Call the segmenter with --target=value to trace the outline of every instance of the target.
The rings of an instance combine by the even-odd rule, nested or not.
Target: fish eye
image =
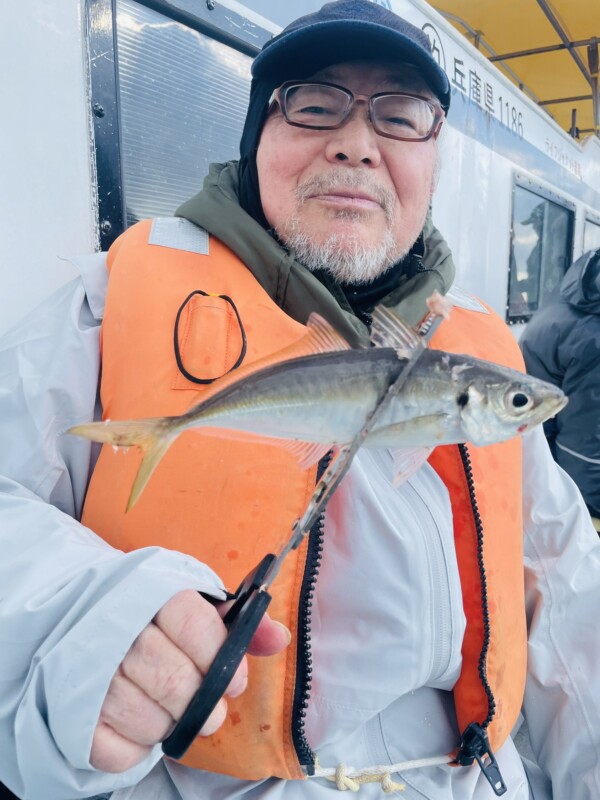
[[[515,410],[520,412],[528,409],[532,403],[530,396],[519,390],[512,390],[507,393],[506,400],[507,405],[510,410]]]

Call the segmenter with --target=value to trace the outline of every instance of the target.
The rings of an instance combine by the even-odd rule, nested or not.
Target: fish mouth
[[[568,403],[568,396],[563,393],[560,389],[554,387],[554,392],[548,394],[547,398],[545,398],[545,412],[551,411],[546,418],[553,416],[560,412]]]
[[[560,390],[553,387],[555,392],[560,392],[560,394],[549,395],[543,399],[537,411],[525,422],[518,428],[518,433],[523,433],[533,427],[544,422],[558,414],[568,403],[568,397]]]

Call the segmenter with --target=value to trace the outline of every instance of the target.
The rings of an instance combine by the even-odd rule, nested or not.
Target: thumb
[[[260,622],[248,648],[248,654],[258,656],[270,656],[278,653],[290,644],[291,638],[291,632],[286,626],[279,622],[271,619],[269,615],[265,614]]]
[[[279,621],[274,621],[266,612],[260,621],[255,633],[248,646],[247,653],[256,656],[268,656],[277,654],[291,643],[291,633],[289,629]],[[232,600],[217,604],[217,609],[221,617],[224,617],[233,604]]]

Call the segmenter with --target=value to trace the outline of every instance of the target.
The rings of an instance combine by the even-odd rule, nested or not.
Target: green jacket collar
[[[202,227],[227,245],[247,266],[260,284],[282,309],[292,317],[302,323],[306,322],[311,311],[317,312],[330,322],[353,346],[366,345],[368,341],[368,329],[351,311],[342,293],[332,280],[321,280],[304,267],[265,230],[240,207],[238,200],[238,180],[237,161],[223,164],[213,164],[205,180],[203,190],[177,209],[176,214]],[[442,295],[448,291],[454,278],[455,268],[450,251],[445,241],[428,216],[423,233],[424,242],[423,271],[403,283],[384,300],[385,304],[392,307],[409,325],[416,325],[427,313],[426,299],[437,289]]]

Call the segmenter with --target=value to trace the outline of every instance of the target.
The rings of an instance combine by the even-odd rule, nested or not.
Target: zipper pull
[[[463,766],[469,766],[476,760],[497,797],[505,794],[507,790],[485,731],[478,723],[471,723],[463,732],[459,751],[456,757],[456,762]]]

